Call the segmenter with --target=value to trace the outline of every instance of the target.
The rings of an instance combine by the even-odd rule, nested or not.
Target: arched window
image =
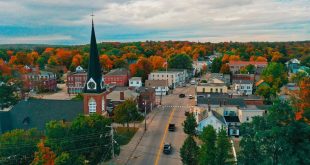
[[[89,100],[88,104],[89,110],[89,114],[96,113],[96,101],[92,98],[90,99]]]

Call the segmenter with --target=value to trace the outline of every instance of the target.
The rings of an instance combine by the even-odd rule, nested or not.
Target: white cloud
[[[288,40],[293,39],[304,39],[309,34],[310,24],[310,0],[228,0],[141,0],[55,0],[12,0],[8,2],[0,0],[0,7],[4,3],[5,9],[0,14],[1,24],[9,25],[32,26],[53,26],[82,27],[89,26],[90,22],[90,16],[92,9],[94,10],[96,27],[105,29],[110,28],[109,32],[116,34],[129,33],[127,34],[142,33],[152,31],[157,31],[160,37],[166,39],[171,36],[170,40],[179,39],[181,37],[173,38],[173,36],[183,36],[184,40],[198,35],[202,38],[211,38],[208,36],[220,36],[217,38],[211,37],[215,41],[228,38],[242,40],[249,40],[259,38],[271,37],[270,40],[283,39]],[[298,27],[294,29],[285,29],[284,26],[296,26]],[[148,37],[158,38],[155,34]],[[137,35],[133,40],[140,39]],[[21,12],[12,12],[13,11],[23,11]]]
[[[60,41],[67,41],[72,40],[74,39],[70,36],[60,35],[46,35],[44,36],[34,36],[18,37],[0,36],[0,44],[41,44],[56,43]]]

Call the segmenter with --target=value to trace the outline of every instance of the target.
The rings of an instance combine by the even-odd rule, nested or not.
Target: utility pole
[[[144,109],[145,123],[145,127],[144,131],[146,131],[146,101],[145,99],[144,105]]]
[[[161,91],[160,96],[160,106],[162,102],[162,94],[163,90],[162,92],[162,87],[160,87],[160,93]]]
[[[112,154],[112,158],[115,158],[114,147],[114,133],[113,129],[112,124],[110,126],[106,126],[106,127],[110,127],[111,129],[110,133],[111,137],[111,141],[112,151],[111,149]]]

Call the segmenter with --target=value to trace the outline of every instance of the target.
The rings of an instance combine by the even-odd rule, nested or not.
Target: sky
[[[91,15],[93,11],[97,42],[107,42],[111,41],[124,42],[153,40],[155,41],[178,40],[185,40],[199,42],[215,42],[236,41],[240,42],[257,41],[297,41],[310,40],[310,0],[0,0],[0,44],[19,44],[23,43],[34,44],[57,44],[68,45],[85,44],[89,43],[91,26]]]

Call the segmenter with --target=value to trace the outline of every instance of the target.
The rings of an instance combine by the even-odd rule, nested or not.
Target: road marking
[[[161,153],[164,143],[168,130],[169,124],[171,121],[175,111],[175,108],[173,108],[172,112],[170,114],[167,125],[166,126],[164,134],[161,141],[160,146],[158,150],[154,164],[154,165],[158,165],[158,162],[160,158]]]

